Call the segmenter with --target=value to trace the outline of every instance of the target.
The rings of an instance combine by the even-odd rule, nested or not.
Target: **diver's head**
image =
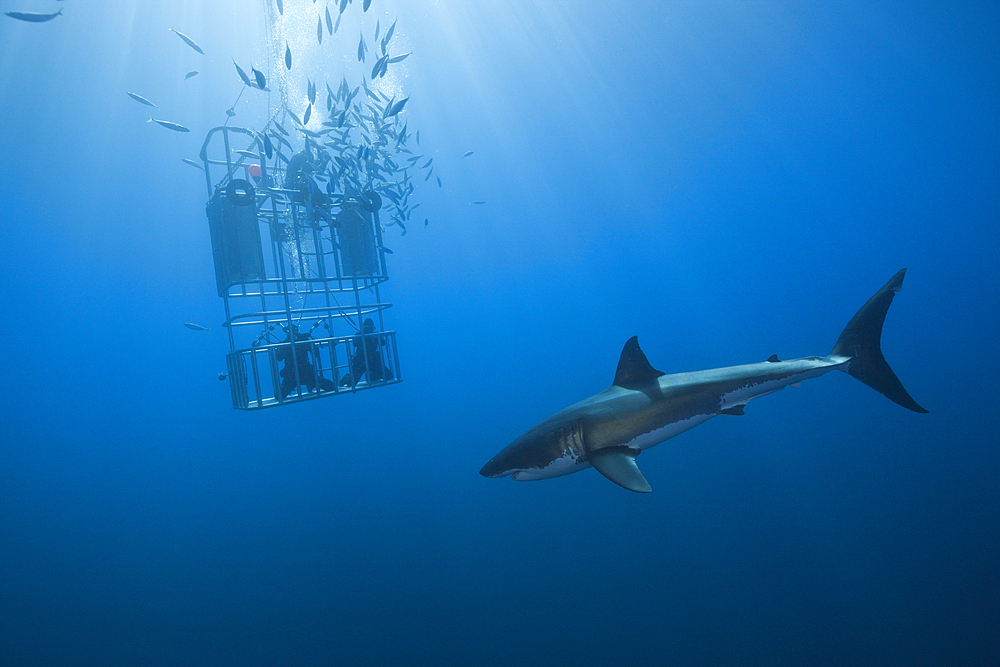
[[[364,319],[363,328],[364,333],[373,333],[375,330],[375,324],[371,318]]]

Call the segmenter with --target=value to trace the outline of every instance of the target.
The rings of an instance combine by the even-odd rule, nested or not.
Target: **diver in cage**
[[[363,324],[363,333],[353,336],[352,341],[355,350],[350,359],[350,372],[342,377],[340,381],[340,386],[355,386],[367,372],[369,383],[389,380],[393,379],[392,371],[384,365],[381,350],[381,343],[379,335],[375,333],[375,324],[372,319],[366,318]]]
[[[314,160],[308,139],[306,145],[302,150],[291,157],[288,162],[285,175],[284,188],[296,192],[291,198],[294,202],[306,205],[314,222],[318,218],[332,224],[332,218],[328,210],[331,202],[329,197],[317,184],[312,175],[321,170]]]
[[[284,401],[290,392],[303,384],[310,392],[318,386],[320,391],[334,391],[337,387],[332,381],[316,373],[311,358],[309,341],[312,340],[311,333],[300,333],[297,326],[293,324],[288,328],[288,334],[284,342],[289,344],[280,346],[276,354],[276,360],[285,364],[279,373],[281,380],[279,395],[279,400]]]

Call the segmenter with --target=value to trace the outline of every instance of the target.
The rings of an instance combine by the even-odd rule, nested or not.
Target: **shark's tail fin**
[[[902,269],[896,274],[857,312],[844,329],[830,355],[851,358],[846,371],[852,376],[876,390],[901,406],[919,413],[929,412],[912,399],[886,361],[881,351],[880,340],[885,316],[894,296],[901,288],[906,269]]]

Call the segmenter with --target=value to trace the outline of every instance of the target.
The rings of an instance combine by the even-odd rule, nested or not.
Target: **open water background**
[[[450,1],[352,3],[336,36],[323,39],[327,60],[303,58],[299,73],[358,85],[357,34],[397,18],[398,50],[414,52],[393,74],[411,99],[404,113],[445,185],[417,181],[420,219],[402,239],[389,231],[388,324],[398,331],[403,384],[254,414],[234,411],[220,372],[227,349],[214,282],[203,175],[178,160],[193,156],[241,90],[231,61],[266,63],[269,51],[262,2],[105,2],[3,0],[1,9],[65,13],[44,25],[0,18],[0,245],[5,362],[0,368],[0,665],[561,665],[672,664],[987,665],[1000,661],[1000,411],[996,406],[1000,195],[1000,11],[995,3]],[[479,477],[480,466],[534,422],[609,385],[623,342],[636,334],[654,367],[671,372],[827,353],[847,320],[896,270],[910,270],[886,320],[882,349],[906,387],[930,415],[907,412],[846,375],[832,374],[751,404],[744,418],[719,418],[645,453],[638,462],[655,492],[632,495],[590,470],[555,480],[521,483]],[[158,101],[157,115],[193,128],[182,136],[150,123],[127,89]],[[313,40],[319,3],[285,0],[285,10]],[[262,113],[263,96],[246,93],[236,121]],[[171,25],[199,42],[208,55],[198,55],[167,30]],[[186,330],[185,320],[215,325],[207,335]]]

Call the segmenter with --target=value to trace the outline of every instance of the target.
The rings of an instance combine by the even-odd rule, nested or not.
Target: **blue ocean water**
[[[115,2],[6,0],[2,11],[64,12],[37,25],[0,16],[3,309],[7,334],[0,456],[0,665],[564,665],[673,664],[985,665],[1000,662],[1000,412],[996,407],[1000,190],[1000,13],[995,3],[753,3],[441,0],[351,2],[338,32],[313,45],[320,2],[285,0],[283,17],[272,2]],[[415,180],[420,219],[404,237],[391,226],[387,322],[398,334],[402,384],[255,412],[233,411],[227,383],[216,381],[228,350],[207,225],[205,176],[179,160],[196,157],[207,130],[222,123],[242,88],[231,61],[277,71],[273,30],[279,19],[301,54],[288,79],[360,83],[357,37],[397,20],[395,83],[411,99],[402,113],[443,182]],[[623,343],[635,334],[654,367],[674,372],[828,353],[845,322],[898,268],[910,269],[886,319],[882,350],[907,389],[931,414],[912,414],[839,372],[752,403],[743,418],[718,418],[644,453],[639,463],[654,492],[632,495],[593,471],[533,483],[480,477],[479,467],[518,435],[551,413],[609,386]],[[244,91],[233,122],[266,118],[268,97]],[[127,90],[155,101],[157,115],[191,128],[185,135],[156,126]],[[171,33],[172,26],[205,50],[201,56]],[[208,333],[183,328],[187,321],[213,325]]]

